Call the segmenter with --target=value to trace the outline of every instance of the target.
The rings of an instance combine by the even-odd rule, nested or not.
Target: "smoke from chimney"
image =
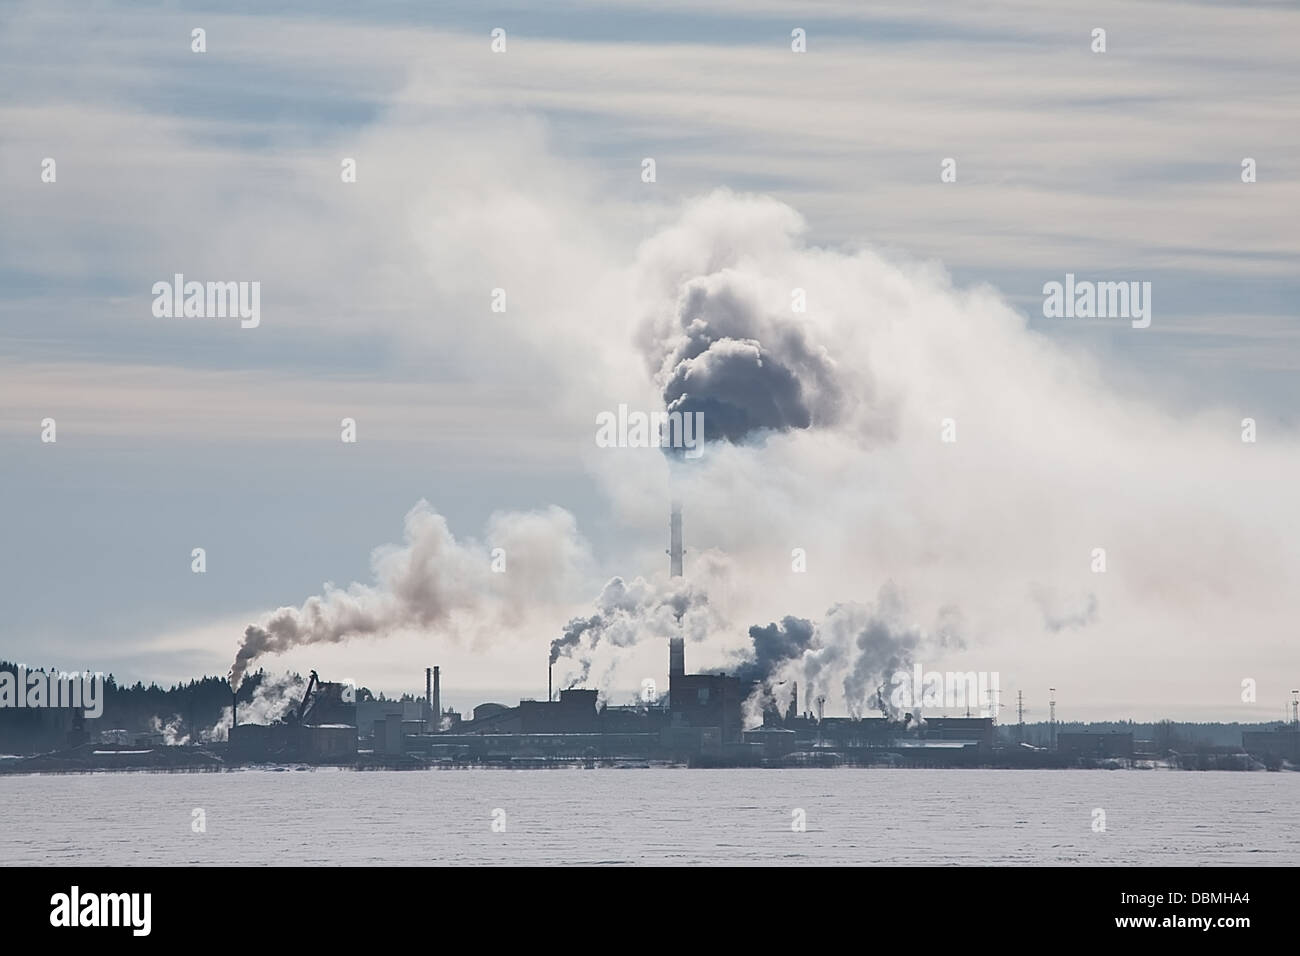
[[[200,739],[210,741],[228,740],[230,729],[239,721],[240,725],[271,724],[283,719],[295,708],[302,697],[307,683],[295,675],[287,673],[277,676],[261,673],[249,677],[248,682],[252,690],[250,695],[247,687],[243,689],[248,699],[241,703],[236,693],[232,692],[232,706],[223,708],[221,716],[213,726],[198,735]]]
[[[375,584],[353,583],[344,590],[327,583],[322,594],[308,598],[300,607],[282,607],[247,627],[230,671],[230,684],[237,689],[251,663],[261,657],[309,644],[342,642],[354,637],[381,637],[403,629],[440,632],[457,637],[460,633],[487,634],[522,625],[538,607],[557,603],[576,585],[589,558],[589,548],[578,534],[573,516],[560,508],[524,513],[498,513],[491,517],[485,543],[456,541],[443,518],[423,499],[405,515],[404,545],[376,549],[370,558]],[[492,574],[492,549],[499,546],[509,561],[509,573]]]
[[[782,431],[835,423],[841,418],[845,395],[837,380],[835,364],[825,348],[810,343],[806,325],[788,310],[765,309],[739,277],[726,270],[688,280],[682,289],[674,316],[657,316],[642,328],[641,342],[668,412],[703,413],[705,439],[738,443],[763,430]]]
[[[568,687],[585,682],[590,675],[593,650],[603,644],[624,647],[631,646],[648,637],[660,639],[684,635],[699,641],[722,628],[723,624],[703,588],[680,577],[636,578],[630,581],[615,576],[606,584],[597,600],[594,615],[571,619],[560,637],[551,642],[550,663],[554,664],[562,658],[576,659],[580,669]]]
[[[844,603],[833,606],[818,623],[789,615],[780,622],[749,628],[752,650],[732,671],[738,676],[757,683],[755,695],[746,705],[756,712],[771,709],[788,712],[797,706],[797,682],[802,681],[811,700],[832,697],[832,689],[838,690],[851,717],[858,718],[874,710],[893,720],[902,720],[905,712],[891,700],[890,683],[896,673],[911,670],[918,650],[937,653],[944,649],[961,647],[960,620],[954,609],[946,609],[933,629],[925,631],[908,622],[903,599],[896,589],[888,585],[881,588],[875,604]]]

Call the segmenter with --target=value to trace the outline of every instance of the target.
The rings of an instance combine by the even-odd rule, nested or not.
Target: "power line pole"
[[[1049,736],[1050,750],[1056,751],[1056,739],[1057,735],[1056,718],[1056,714],[1055,687],[1049,688],[1051,696],[1049,702],[1050,706],[1049,725]]]

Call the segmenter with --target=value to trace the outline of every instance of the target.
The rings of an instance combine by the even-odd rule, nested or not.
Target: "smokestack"
[[[553,700],[552,680],[553,664],[548,661],[548,702]]]
[[[792,682],[792,693],[790,702],[786,714],[786,720],[791,721],[798,715],[798,687],[797,682]]]
[[[426,666],[426,694],[424,708],[424,730],[427,734],[429,728],[429,724],[433,713],[432,694],[432,669]]]
[[[237,708],[238,704],[237,691],[232,688],[232,727],[237,726]]]
[[[678,637],[670,638],[670,679],[674,676],[683,676],[685,673],[684,658],[684,638]]]
[[[434,725],[434,731],[438,732],[441,728],[440,682],[440,666],[433,666],[432,702]]]
[[[670,522],[670,577],[683,577],[682,509],[680,501],[674,500],[671,505]]]

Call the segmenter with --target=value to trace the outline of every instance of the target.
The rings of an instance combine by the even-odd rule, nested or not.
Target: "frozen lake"
[[[836,769],[764,770],[604,769],[369,772],[317,769],[297,772],[148,773],[0,776],[0,862],[27,864],[735,864],[867,864],[1296,865],[1300,858],[1300,775],[1289,773]],[[202,808],[207,832],[193,832],[194,810]],[[797,809],[805,813],[806,832],[791,830]],[[1098,810],[1104,812],[1104,833],[1093,830]]]

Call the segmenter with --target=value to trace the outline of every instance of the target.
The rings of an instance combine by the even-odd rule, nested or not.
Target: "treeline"
[[[224,677],[207,676],[166,687],[153,683],[119,684],[112,673],[104,677],[102,716],[95,720],[86,719],[84,727],[92,735],[110,729],[125,730],[130,737],[166,729],[176,741],[188,738],[190,743],[200,743],[222,719],[224,710],[230,707],[232,698],[229,684]],[[67,709],[0,706],[0,753],[27,754],[61,749],[67,746],[74,727],[73,713]],[[267,676],[263,668],[245,676],[237,695],[241,704],[248,703]],[[377,698],[365,687],[357,689],[357,700],[385,699],[382,694]],[[16,675],[19,664],[0,660],[0,671]],[[27,673],[58,674],[57,668],[29,667]],[[296,679],[305,682],[301,675],[293,674]]]
[[[196,738],[216,725],[231,702],[230,685],[222,678],[208,676],[167,687],[140,682],[130,685],[120,684],[112,673],[104,676],[102,695],[102,715],[97,719],[86,719],[84,725],[87,731],[122,729],[133,735],[151,732],[158,726],[170,726],[178,737]],[[32,753],[64,747],[75,725],[74,714],[69,709],[47,708],[36,709],[0,707],[0,751],[11,753]],[[248,699],[265,675],[260,671],[245,682],[240,694],[241,701]],[[0,660],[0,671],[17,674],[17,664]],[[57,668],[28,668],[28,673],[58,674]]]

